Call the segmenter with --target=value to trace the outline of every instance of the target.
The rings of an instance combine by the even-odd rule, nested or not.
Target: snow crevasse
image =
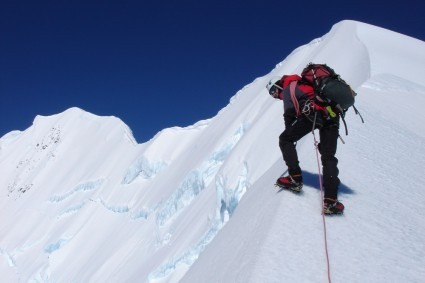
[[[168,200],[162,209],[157,214],[157,222],[159,226],[164,225],[181,210],[192,202],[201,191],[208,187],[213,180],[215,180],[216,196],[216,203],[215,216],[209,219],[210,226],[197,243],[182,254],[178,256],[171,258],[148,275],[147,282],[155,282],[170,276],[178,267],[184,265],[189,266],[193,264],[199,256],[227,222],[232,215],[242,197],[249,187],[248,174],[248,167],[246,162],[244,162],[237,180],[236,185],[232,188],[227,186],[227,178],[218,172],[230,153],[241,139],[246,131],[246,127],[242,124],[229,140],[212,153],[206,161],[202,163],[200,167],[190,173],[185,179],[176,191]]]
[[[188,173],[188,174],[169,198],[165,202],[156,214],[157,222],[158,226],[163,226],[179,212],[187,206],[205,189],[209,186],[216,176],[227,157],[235,146],[241,139],[246,131],[246,128],[242,123],[239,127],[229,139],[216,150],[197,168]]]

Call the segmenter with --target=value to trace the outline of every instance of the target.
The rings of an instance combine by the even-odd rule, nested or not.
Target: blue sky
[[[268,73],[294,49],[326,34],[336,22],[346,19],[361,21],[425,40],[425,18],[416,1],[396,1],[383,4],[364,0],[344,2],[344,8],[341,1],[230,1],[169,0],[161,1],[107,1],[50,0],[46,1],[2,1],[0,9],[0,137],[13,130],[23,130],[29,127],[36,115],[50,115],[59,113],[71,107],[79,107],[94,114],[103,116],[116,115],[129,126],[138,142],[146,142],[162,129],[174,126],[188,126],[198,121],[215,116],[238,90],[255,79]]]

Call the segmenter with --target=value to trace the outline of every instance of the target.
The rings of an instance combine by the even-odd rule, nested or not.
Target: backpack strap
[[[340,113],[341,121],[342,119],[345,128],[346,136],[348,135],[348,131],[347,126],[345,119],[345,115],[344,113]]]
[[[354,109],[356,115],[359,115],[362,122],[363,124],[364,122],[364,121],[360,113],[357,108],[353,105],[353,109]]]
[[[290,87],[290,91],[291,99],[293,103],[296,112],[296,116],[298,117],[301,116],[301,112],[299,107],[299,103],[297,99],[295,94],[295,90],[297,83],[297,81],[292,81],[289,86]]]

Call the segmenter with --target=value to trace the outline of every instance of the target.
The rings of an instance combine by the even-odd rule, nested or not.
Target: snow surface
[[[296,49],[270,72],[241,89],[216,116],[187,127],[165,129],[143,145],[136,143],[129,128],[118,118],[96,116],[76,107],[49,117],[36,117],[32,126],[23,132],[14,131],[0,138],[0,272],[2,282],[242,282],[328,282],[318,169],[312,134],[297,144],[306,184],[301,194],[275,190],[273,183],[285,169],[277,143],[278,137],[283,129],[282,104],[268,95],[264,87],[269,77],[300,72],[308,62],[328,63],[359,93],[355,103],[366,121],[364,125],[352,110],[347,114],[348,136],[342,134],[346,144],[340,143],[338,151],[341,185],[339,198],[347,208],[342,217],[325,217],[332,282],[425,282],[425,196],[423,176],[425,161],[425,117],[423,113],[425,102],[425,42],[360,22],[342,21],[334,26],[328,34]]]

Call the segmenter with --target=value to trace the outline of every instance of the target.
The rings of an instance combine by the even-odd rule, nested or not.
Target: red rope
[[[316,157],[318,166],[319,178],[319,182],[321,195],[322,205],[322,215],[324,236],[324,240],[326,257],[327,264],[328,282],[331,283],[330,264],[328,249],[327,238],[327,231],[326,226],[325,215],[323,209],[323,205],[324,195],[322,181],[320,164],[318,147],[318,143],[315,134],[313,129],[313,132],[314,142],[316,153]]]

